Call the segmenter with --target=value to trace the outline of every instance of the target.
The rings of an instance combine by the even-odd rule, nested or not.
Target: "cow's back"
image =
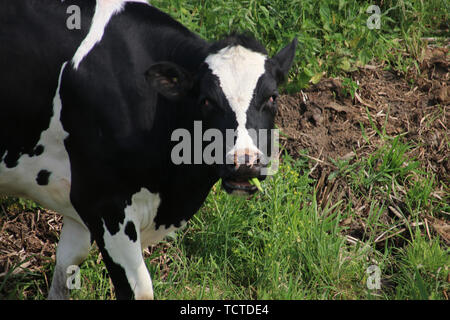
[[[6,167],[11,168],[16,166],[21,155],[26,154],[31,156],[41,152],[41,147],[37,148],[37,144],[43,131],[49,128],[50,120],[53,113],[53,101],[58,84],[58,78],[63,62],[69,60],[87,32],[89,24],[85,23],[80,30],[70,30],[67,26],[67,20],[70,16],[67,12],[67,4],[52,0],[35,1],[25,0],[0,0],[0,121],[0,158]],[[95,4],[91,1],[73,1],[73,4],[79,5],[85,22],[92,15]]]

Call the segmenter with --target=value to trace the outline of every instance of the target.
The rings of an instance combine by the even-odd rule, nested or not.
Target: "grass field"
[[[151,274],[157,299],[448,299],[450,286],[448,241],[442,235],[448,232],[448,220],[450,212],[449,174],[438,176],[413,153],[422,145],[403,134],[389,136],[383,125],[377,126],[368,112],[370,127],[361,126],[361,137],[370,148],[370,153],[358,153],[350,159],[326,159],[332,169],[325,182],[314,177],[316,163],[305,149],[300,151],[304,156],[294,158],[284,152],[279,173],[263,182],[264,191],[250,199],[230,197],[221,190],[220,182],[215,186],[203,207],[176,237],[146,251],[146,261]],[[217,39],[231,30],[241,31],[248,30],[264,43],[271,55],[297,36],[299,40],[299,48],[294,68],[283,91],[287,93],[297,92],[327,77],[340,78],[348,95],[353,97],[360,89],[350,74],[369,63],[394,72],[414,85],[426,47],[431,40],[436,46],[446,46],[449,40],[449,2],[445,0],[417,0],[381,1],[381,29],[369,29],[366,22],[372,14],[365,11],[373,2],[350,0],[296,1],[153,0],[152,4],[170,14],[192,30],[211,40]],[[11,269],[0,278],[0,299],[44,299],[47,294],[54,261],[48,260],[39,271],[24,269],[16,273]],[[81,267],[82,289],[71,292],[74,299],[109,299],[115,297],[106,270],[94,247],[89,258]],[[29,202],[3,201],[0,222],[7,210],[39,210]],[[436,119],[443,119],[447,126],[446,104],[436,105]],[[432,226],[434,220],[444,222],[442,233]],[[450,146],[447,130],[443,144]],[[369,272],[371,266],[376,266],[377,272]],[[380,287],[374,286],[378,274]],[[324,183],[331,186],[324,191]],[[20,269],[21,260],[14,267]]]

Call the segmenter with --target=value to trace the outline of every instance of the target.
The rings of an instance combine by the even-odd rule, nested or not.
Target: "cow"
[[[0,193],[31,199],[63,216],[63,225],[56,253],[56,262],[48,299],[66,299],[70,296],[66,285],[68,267],[82,264],[95,240],[111,279],[118,299],[154,299],[152,282],[142,254],[143,249],[162,240],[167,234],[183,227],[202,205],[214,184],[221,179],[223,188],[230,194],[253,194],[257,188],[248,182],[252,178],[264,179],[263,169],[267,167],[267,151],[258,147],[261,141],[268,146],[273,143],[271,136],[261,139],[250,134],[250,130],[273,129],[277,107],[278,86],[285,80],[294,60],[297,44],[296,39],[271,58],[262,44],[249,35],[233,33],[218,41],[206,41],[166,14],[142,0],[0,0]],[[224,133],[228,130],[235,130],[231,146],[224,146],[223,161],[213,163],[173,162],[173,148],[180,142],[172,137],[177,128],[192,133],[199,122],[203,130],[214,129]]]

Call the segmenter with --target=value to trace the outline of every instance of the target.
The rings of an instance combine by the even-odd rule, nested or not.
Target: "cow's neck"
[[[189,32],[183,33],[182,34],[173,32],[165,35],[161,40],[170,43],[166,46],[157,48],[157,53],[156,57],[157,61],[168,61],[176,64],[193,73],[195,73],[200,65],[206,58],[209,47],[208,43],[193,33]],[[153,39],[157,43],[160,39]],[[159,34],[157,38],[162,37]]]

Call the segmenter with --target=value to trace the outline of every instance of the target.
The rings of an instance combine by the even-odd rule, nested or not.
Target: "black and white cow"
[[[269,58],[263,46],[251,37],[234,34],[214,43],[206,42],[167,15],[141,0],[0,0],[0,193],[29,198],[65,216],[56,256],[56,265],[49,296],[54,299],[68,298],[66,270],[69,266],[81,264],[88,254],[92,240],[97,242],[119,298],[153,299],[152,281],[143,260],[142,249],[161,240],[167,234],[184,225],[201,206],[213,185],[221,178],[226,192],[253,193],[256,188],[248,183],[248,178],[261,177],[262,164],[258,159],[264,155],[249,130],[272,129],[276,111],[277,86],[285,77],[293,62],[297,41],[295,40],[273,58]],[[176,144],[171,133],[180,128],[193,132],[194,122],[202,122],[203,129],[235,130],[234,144],[224,155],[234,157],[234,163],[194,164],[174,164],[170,154]],[[79,28],[70,28],[68,19],[76,12],[79,8]]]

